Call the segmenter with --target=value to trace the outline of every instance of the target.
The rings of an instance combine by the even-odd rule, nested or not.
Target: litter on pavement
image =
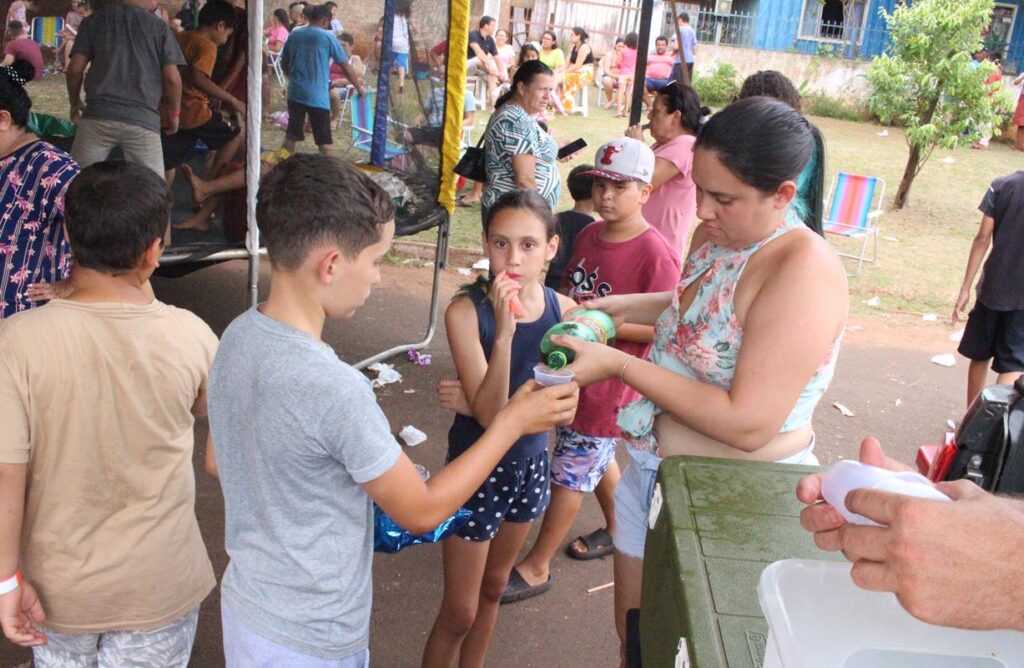
[[[855,413],[844,405],[838,402],[834,402],[832,406],[840,411],[840,413],[846,417],[854,417]]]
[[[378,362],[367,367],[372,371],[378,373],[377,378],[372,381],[372,385],[376,388],[389,384],[402,381],[402,374],[396,370],[393,365]]]
[[[399,433],[399,437],[404,441],[407,446],[414,447],[426,441],[428,436],[422,431],[411,425],[406,425]]]

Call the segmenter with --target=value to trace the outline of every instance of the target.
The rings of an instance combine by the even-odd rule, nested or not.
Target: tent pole
[[[637,58],[635,67],[630,116],[629,121],[630,126],[637,124],[640,119],[645,88],[645,78],[654,6],[654,0],[642,0],[639,39]]]
[[[385,0],[384,9],[384,19],[376,100],[370,161],[375,166],[384,167],[387,147],[390,73],[394,60],[392,45],[395,13],[397,4],[396,0]]]
[[[256,199],[260,176],[260,148],[261,140],[262,112],[263,7],[263,0],[258,0],[247,7],[248,30],[247,70],[247,89],[248,93],[246,123],[246,204],[247,226],[246,248],[249,256],[248,279],[249,305],[254,306],[258,300],[259,256],[260,243],[258,227],[256,221]]]

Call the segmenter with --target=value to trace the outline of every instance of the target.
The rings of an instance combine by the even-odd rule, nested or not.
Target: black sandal
[[[546,582],[531,586],[521,575],[516,568],[513,568],[510,574],[509,580],[501,599],[501,604],[516,602],[537,596],[546,592],[551,588],[551,581],[550,574]]]
[[[585,561],[603,557],[611,554],[614,550],[614,543],[611,535],[606,528],[600,528],[584,536],[580,536],[576,539],[567,545],[566,550],[567,555],[572,558]],[[578,541],[582,542],[587,547],[586,551],[578,551],[572,547]]]

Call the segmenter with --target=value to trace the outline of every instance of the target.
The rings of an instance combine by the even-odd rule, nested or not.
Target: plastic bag
[[[42,138],[53,137],[62,137],[71,138],[75,136],[76,128],[75,124],[69,120],[46,114],[41,114],[30,111],[27,129],[34,134]]]
[[[405,530],[378,506],[374,503],[374,551],[393,554],[408,546],[426,543],[436,543],[452,535],[468,522],[472,515],[471,511],[461,508],[432,531],[421,535],[415,535]]]

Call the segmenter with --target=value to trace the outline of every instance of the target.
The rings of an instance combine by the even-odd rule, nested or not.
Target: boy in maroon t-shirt
[[[19,21],[11,21],[7,28],[7,39],[9,40],[4,49],[4,58],[0,62],[0,66],[9,66],[17,59],[29,61],[35,69],[34,80],[40,80],[44,73],[44,65],[40,47],[29,37],[23,24]]]
[[[569,296],[579,302],[615,294],[663,292],[675,289],[680,277],[680,265],[675,252],[662,235],[643,218],[642,207],[651,193],[655,161],[654,153],[642,142],[629,138],[620,138],[604,144],[597,152],[594,168],[588,172],[594,177],[593,200],[601,219],[584,228],[575,240],[564,278]],[[579,538],[568,546],[569,555],[582,560],[610,554],[614,529],[614,487],[620,475],[613,456],[620,433],[616,425],[617,409],[638,397],[636,392],[618,380],[607,380],[581,389],[575,421],[568,427],[558,427],[551,467],[551,502],[537,539],[529,554],[513,570],[502,602],[520,600],[546,591],[550,586],[550,562],[568,532],[582,504],[584,493],[597,491],[608,527]],[[627,324],[618,330],[614,346],[632,355],[644,356],[653,338],[653,327]]]

